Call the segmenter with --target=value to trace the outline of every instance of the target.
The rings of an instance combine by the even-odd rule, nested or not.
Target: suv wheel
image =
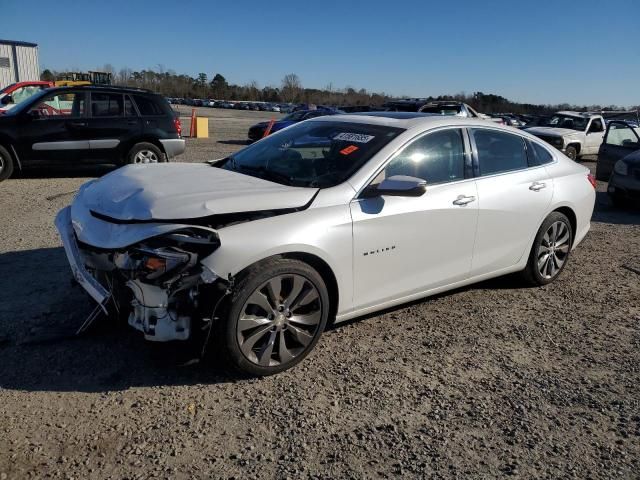
[[[575,146],[571,145],[569,145],[566,149],[565,151],[565,155],[572,160],[574,160],[574,162],[577,158],[577,150]]]
[[[156,145],[145,142],[134,144],[127,156],[127,163],[132,164],[141,164],[165,162],[165,157],[161,150]]]
[[[7,149],[0,145],[0,181],[7,179],[12,175],[14,169],[13,160],[10,154]]]
[[[219,321],[217,338],[220,343],[218,351],[222,352],[228,363],[242,373],[254,376],[262,376],[274,374],[290,368],[304,359],[314,348],[327,323],[329,308],[329,297],[324,281],[317,271],[304,262],[280,258],[261,263],[238,278],[235,292],[231,299],[226,318]]]

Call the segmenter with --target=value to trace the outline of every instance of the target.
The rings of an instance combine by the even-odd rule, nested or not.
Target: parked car
[[[273,124],[270,133],[274,133],[298,122],[322,116],[339,114],[344,112],[337,110],[332,110],[321,108],[322,109],[310,110],[300,110],[292,113]],[[248,130],[248,139],[251,141],[256,141],[262,138],[270,122],[261,122],[254,125]]]
[[[569,111],[562,111],[556,113],[549,118],[546,126],[525,128],[527,132],[537,136],[564,153],[574,161],[586,155],[593,155],[597,154],[602,143],[605,130],[605,123],[603,115]]]
[[[596,178],[608,182],[607,192],[615,206],[622,206],[632,202],[640,202],[640,129],[632,122],[615,120],[608,123],[604,139],[599,151],[596,172]]]
[[[462,102],[452,101],[432,101],[425,104],[418,108],[417,112],[438,115],[448,115],[469,118],[478,118],[483,119],[500,124],[505,124],[502,118],[494,118],[488,115],[480,113],[467,104]]]
[[[0,90],[0,114],[4,113],[14,107],[21,102],[47,88],[50,88],[54,86],[53,82],[43,81],[25,81],[11,84]]]
[[[181,123],[163,97],[146,90],[113,87],[81,86],[46,89],[31,97],[0,117],[0,181],[10,177],[15,169],[21,169],[40,164],[110,163],[118,164],[163,162],[184,152],[186,142],[181,137]]]
[[[129,165],[82,186],[72,204],[58,213],[56,221],[74,277],[102,307],[114,312],[116,304],[131,326],[152,341],[194,340],[198,350],[211,337],[218,352],[243,373],[266,376],[293,367],[313,350],[328,322],[340,322],[493,277],[519,271],[531,285],[545,285],[557,279],[589,229],[595,198],[594,180],[586,169],[530,134],[478,120],[418,115],[329,115],[294,125],[219,161],[206,164]]]

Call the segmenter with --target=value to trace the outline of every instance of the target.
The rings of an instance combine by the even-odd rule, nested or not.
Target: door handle
[[[542,182],[536,182],[538,181],[534,182],[529,186],[529,189],[536,192],[546,188],[546,183]]]
[[[86,127],[87,125],[87,123],[85,122],[68,122],[68,126],[69,125],[73,127]]]
[[[128,121],[127,124],[128,125],[137,125],[138,123],[137,121],[133,120],[132,121]]]
[[[453,201],[453,205],[464,206],[474,201],[475,201],[476,197],[474,196],[468,196],[460,195]]]

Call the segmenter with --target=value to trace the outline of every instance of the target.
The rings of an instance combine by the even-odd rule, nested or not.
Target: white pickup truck
[[[574,160],[586,155],[597,155],[599,148],[603,141],[605,130],[605,122],[602,115],[569,111],[563,111],[553,114],[545,126],[525,128],[526,131],[540,138],[563,152],[568,157]]]

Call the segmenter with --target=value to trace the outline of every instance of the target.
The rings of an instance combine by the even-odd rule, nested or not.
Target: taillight
[[[595,189],[597,185],[597,181],[595,177],[590,173],[587,176],[589,182],[590,182],[594,189]]]
[[[174,117],[174,119],[173,121],[175,129],[178,135],[181,136],[182,130],[181,122],[180,121],[179,117]]]

